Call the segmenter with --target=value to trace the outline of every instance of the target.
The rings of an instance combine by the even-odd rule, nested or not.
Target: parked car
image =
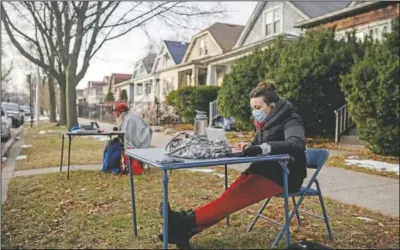
[[[5,110],[7,115],[11,117],[13,127],[19,127],[23,124],[24,120],[24,114],[21,110],[18,104],[14,103],[12,103],[2,102],[2,106]]]
[[[4,108],[2,106],[1,109],[1,140],[4,141],[2,140],[6,141],[10,139],[11,135],[11,126],[12,122],[10,117],[7,114]]]

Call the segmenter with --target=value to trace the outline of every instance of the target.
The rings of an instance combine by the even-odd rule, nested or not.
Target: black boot
[[[192,230],[195,228],[196,224],[195,214],[193,210],[183,211],[179,211],[179,212],[171,210],[168,203],[168,235],[169,235],[168,239],[168,243],[172,244],[176,244],[178,248],[183,249],[190,249],[189,239],[193,236]],[[163,214],[162,209],[164,204],[161,202],[159,212],[163,218]],[[163,242],[163,234],[159,234],[158,237]]]

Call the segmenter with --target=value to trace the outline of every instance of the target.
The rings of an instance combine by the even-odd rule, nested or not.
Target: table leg
[[[64,139],[65,135],[63,133],[62,136],[62,143],[61,152],[60,167],[60,172],[62,172],[63,158],[64,143]]]
[[[167,170],[163,170],[163,187],[164,191],[163,200],[163,220],[164,224],[163,229],[163,249],[168,249],[168,205],[168,177]]]
[[[68,154],[68,169],[67,178],[69,181],[70,169],[70,162],[71,148],[72,140],[71,135],[67,136],[69,137]]]
[[[132,160],[129,156],[128,158],[128,167],[130,182],[131,195],[131,199],[132,205],[131,203],[132,209],[132,220],[133,226],[134,236],[137,237],[137,230],[136,211],[135,200],[134,183],[132,169],[131,162]]]
[[[227,165],[225,165],[225,192],[228,188],[228,178]],[[226,226],[229,227],[229,214],[226,218]]]
[[[288,198],[288,177],[289,171],[287,167],[287,165],[288,161],[286,159],[285,161],[281,161],[278,163],[282,166],[283,170],[284,191],[284,197],[285,217],[285,224],[276,238],[274,242],[270,248],[274,248],[281,238],[286,231],[286,246],[287,248],[290,244],[290,223],[289,223],[293,218],[295,211],[292,212],[290,216],[289,217]]]
[[[284,192],[285,218],[285,223],[287,224],[286,233],[286,247],[289,247],[290,243],[290,227],[289,212],[288,193],[288,172],[284,170],[283,172],[284,184]],[[286,167],[287,169],[287,161],[286,161],[282,163],[285,169]]]

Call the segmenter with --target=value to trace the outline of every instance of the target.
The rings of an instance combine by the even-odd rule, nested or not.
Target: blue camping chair
[[[255,218],[248,228],[247,232],[251,231],[257,221],[260,217],[266,220],[282,227],[282,228],[271,247],[274,248],[281,238],[286,230],[290,225],[290,224],[295,214],[300,228],[302,225],[299,214],[299,211],[308,215],[324,220],[326,225],[329,237],[329,240],[333,240],[332,232],[327,213],[324,203],[319,183],[317,177],[324,164],[328,158],[329,154],[328,150],[324,149],[318,149],[308,148],[306,151],[307,164],[307,168],[315,169],[315,171],[307,186],[306,187],[302,186],[298,192],[294,193],[289,193],[289,197],[291,197],[294,205],[294,209],[290,215],[288,221],[284,225],[267,217],[262,214],[267,205],[272,197],[267,199],[257,214]],[[318,196],[320,203],[322,209],[323,217],[298,209],[306,196]],[[301,197],[296,204],[295,197]],[[315,183],[316,189],[310,187]],[[283,194],[276,196],[282,198],[283,198]]]

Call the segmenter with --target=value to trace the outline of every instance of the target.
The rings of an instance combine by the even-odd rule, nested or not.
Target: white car
[[[6,141],[10,139],[11,135],[11,127],[12,121],[10,117],[7,114],[3,107],[1,107],[1,139],[2,141]]]

